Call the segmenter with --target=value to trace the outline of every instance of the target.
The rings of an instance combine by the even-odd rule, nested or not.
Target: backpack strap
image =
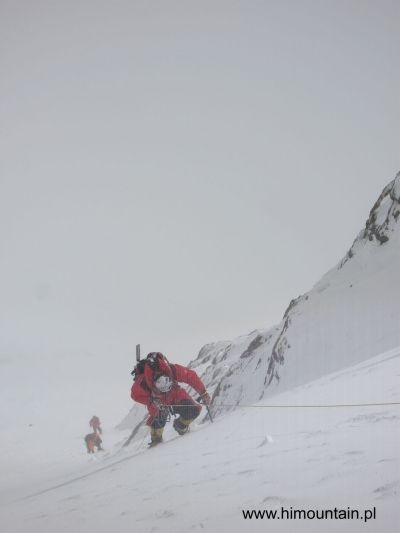
[[[150,388],[147,384],[145,379],[143,378],[141,381],[140,386],[142,389],[149,393],[151,393],[151,389]]]
[[[176,377],[177,373],[176,368],[174,364],[171,364],[169,365],[172,371],[174,381],[176,381]]]

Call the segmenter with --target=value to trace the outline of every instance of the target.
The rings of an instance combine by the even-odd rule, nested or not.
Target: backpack
[[[172,376],[175,381],[176,377],[176,371],[175,366],[169,363],[167,359],[162,353],[158,352],[152,352],[148,354],[146,358],[138,361],[131,373],[135,382],[138,379],[140,375],[144,374],[146,367],[150,369],[153,375],[165,368],[169,367],[172,372]]]

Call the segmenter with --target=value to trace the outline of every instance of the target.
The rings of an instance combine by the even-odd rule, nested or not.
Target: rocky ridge
[[[396,272],[400,270],[399,246],[400,242],[400,172],[395,179],[386,186],[371,210],[364,229],[359,234],[344,258],[308,292],[291,301],[279,325],[265,330],[257,330],[231,341],[213,343],[205,345],[190,366],[198,372],[212,393],[214,416],[239,406],[255,402],[291,387],[300,385],[327,373],[360,361],[400,344],[400,316],[397,303],[400,293],[395,282]]]

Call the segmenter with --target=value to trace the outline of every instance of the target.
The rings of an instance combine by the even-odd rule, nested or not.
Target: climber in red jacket
[[[179,383],[187,384],[195,389],[204,404],[210,405],[210,398],[203,383],[194,370],[177,364],[170,364],[160,352],[151,352],[146,359],[139,361],[132,374],[136,377],[130,392],[132,399],[147,406],[149,416],[146,423],[151,429],[151,438],[150,447],[162,441],[162,436],[169,414],[176,414],[181,415],[174,420],[173,427],[181,436],[187,432],[190,424],[200,413],[201,405],[193,400],[189,394],[181,387]]]
[[[89,425],[92,427],[94,432],[97,433],[101,434],[102,432],[101,423],[99,417],[98,417],[95,415],[94,414],[89,422]]]

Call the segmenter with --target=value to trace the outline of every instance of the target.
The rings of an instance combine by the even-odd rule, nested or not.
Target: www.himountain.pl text
[[[345,509],[341,508],[325,509],[296,509],[292,507],[288,509],[282,507],[279,509],[266,509],[260,510],[250,509],[242,510],[243,519],[253,519],[258,520],[262,519],[271,520],[277,520],[281,519],[288,520],[361,520],[365,522],[376,519],[376,508],[366,509],[362,511],[348,507]]]

